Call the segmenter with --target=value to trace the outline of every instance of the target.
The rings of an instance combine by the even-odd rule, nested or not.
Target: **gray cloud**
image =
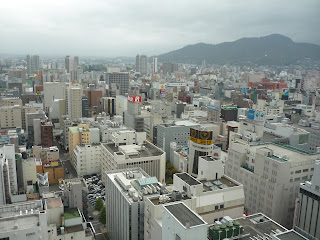
[[[226,41],[233,41],[243,37],[257,37],[275,33],[279,33],[287,36],[298,42],[309,42],[320,44],[320,33],[318,29],[320,25],[319,11],[320,7],[319,0],[302,1],[298,0],[268,0],[248,0],[244,1],[228,0],[200,0],[196,1],[176,0],[149,1],[145,0],[61,0],[51,1],[29,0],[11,0],[2,3],[0,9],[0,53],[15,53],[60,54],[110,56],[133,56],[138,53],[145,53],[150,55],[163,53],[172,50],[191,44],[202,42],[215,44]]]

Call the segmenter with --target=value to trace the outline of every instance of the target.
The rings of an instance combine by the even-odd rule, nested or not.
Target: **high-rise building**
[[[53,146],[53,124],[50,122],[41,122],[41,142],[42,146],[47,148]]]
[[[158,65],[157,67],[158,63],[158,59],[159,58],[155,57],[153,59],[153,67],[152,65],[153,69],[153,74],[157,73],[158,71],[158,67],[157,69]]]
[[[45,111],[47,111],[48,112],[53,105],[54,100],[59,99],[66,99],[66,83],[62,82],[45,82],[44,84],[43,82],[44,95],[43,93],[44,99],[44,103]]]
[[[311,182],[309,181],[300,184],[300,191],[298,197],[296,201],[296,212],[295,210],[296,218],[294,219],[294,223],[296,230],[304,235],[309,239],[320,239],[320,160],[317,160],[314,167],[313,177]]]
[[[249,138],[244,137],[240,134],[230,132],[228,155],[228,159],[225,164],[225,170],[226,174],[244,185],[245,193],[246,197],[245,202],[245,209],[248,214],[258,212],[262,212],[278,222],[285,226],[292,227],[295,210],[295,201],[298,196],[300,183],[310,180],[313,173],[315,160],[320,158],[320,154],[309,152],[283,144],[268,142],[250,142]]]
[[[74,69],[77,69],[79,65],[79,57],[78,56],[74,56]]]
[[[35,71],[40,69],[40,59],[38,55],[32,55],[30,54],[26,56],[27,62],[27,72],[28,74],[32,74]]]
[[[67,71],[67,73],[70,73],[73,69],[74,65],[73,67],[73,60],[71,56],[66,56],[65,59],[65,68]]]
[[[98,112],[104,112],[108,114],[110,116],[114,116],[116,113],[116,99],[112,97],[103,97],[99,99],[98,106]]]
[[[127,72],[114,72],[112,73],[105,73],[105,78],[106,82],[110,88],[113,83],[117,85],[120,89],[120,95],[126,95],[124,94],[128,93],[129,87],[129,73]]]
[[[82,86],[78,84],[79,85],[70,85],[68,89],[68,116],[69,114],[71,121],[76,120],[82,117],[82,94],[83,94],[82,90]]]
[[[16,166],[15,153],[15,148],[14,144],[9,144],[2,146],[0,149],[0,205],[11,203],[11,195],[16,194],[18,193],[17,174]]]
[[[82,117],[89,117],[89,102],[88,97],[83,95],[82,98]]]
[[[139,53],[136,57],[136,71],[141,73],[142,74],[147,74],[148,58],[146,55],[139,55]]]

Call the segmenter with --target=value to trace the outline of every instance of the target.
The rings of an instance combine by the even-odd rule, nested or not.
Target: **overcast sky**
[[[202,42],[215,44],[227,41],[233,41],[243,37],[258,37],[276,33],[285,35],[297,42],[308,42],[320,44],[320,0],[265,0],[199,0],[195,1],[187,0],[58,0],[1,0],[0,7],[0,53],[24,54],[28,53],[44,55],[45,54],[113,57],[118,56],[134,56],[139,53],[143,54],[154,55],[163,53],[180,48],[186,45]]]

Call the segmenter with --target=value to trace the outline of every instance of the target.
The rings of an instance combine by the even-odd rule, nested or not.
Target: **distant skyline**
[[[171,1],[167,0],[157,1],[136,0],[132,1],[126,0],[121,1],[113,0],[58,0],[54,1],[24,0],[13,0],[2,2],[0,10],[0,53],[7,54],[69,55],[114,57],[121,56],[133,57],[137,54],[157,55],[181,48],[187,45],[201,42],[214,44],[233,41],[245,37],[260,37],[275,33],[284,35],[296,42],[306,42],[320,45],[319,18],[320,0],[301,1],[297,0],[286,0],[278,1],[274,0],[264,1],[248,0],[244,1],[216,0],[185,1],[179,0]]]

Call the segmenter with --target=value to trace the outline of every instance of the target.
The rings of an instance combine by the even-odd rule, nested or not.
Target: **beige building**
[[[82,87],[79,83],[78,85],[70,85],[68,89],[68,115],[69,115],[71,120],[77,120],[82,117],[82,93],[83,95]]]
[[[0,107],[0,128],[9,128],[22,127],[21,106],[3,106],[5,107]]]
[[[42,148],[42,146],[33,146],[32,149],[33,158],[34,156],[36,159],[40,159],[44,161],[54,161],[59,160],[59,151],[58,147],[54,146],[47,148]]]
[[[2,106],[14,106],[19,105],[17,106],[22,106],[22,100],[19,98],[3,98],[2,101]]]
[[[69,152],[71,164],[74,166],[74,154],[73,152],[75,148],[78,144],[87,144],[91,143],[91,135],[88,124],[82,124],[80,125],[71,127],[70,126],[68,131],[69,147]]]
[[[44,101],[45,111],[49,111],[53,104],[54,100],[58,99],[62,99],[65,100],[66,98],[66,83],[62,82],[44,82],[43,85]]]
[[[230,139],[228,154],[228,159],[225,166],[225,172],[226,174],[244,185],[246,199],[245,200],[245,211],[250,214],[258,212],[262,212],[276,221],[285,226],[292,227],[295,205],[295,200],[298,196],[300,183],[310,180],[313,175],[315,160],[320,158],[320,154],[312,154],[302,150],[285,145],[276,144],[269,142],[251,142],[246,138],[239,134],[232,133]]]

